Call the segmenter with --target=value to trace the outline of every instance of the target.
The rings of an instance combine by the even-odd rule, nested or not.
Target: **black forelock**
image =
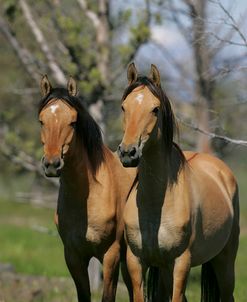
[[[81,99],[81,98],[69,95],[68,90],[64,88],[53,88],[49,94],[45,96],[40,100],[38,109],[38,113],[40,113],[45,106],[53,99],[61,99],[68,103],[70,105],[77,110],[77,107],[82,107],[86,110]]]

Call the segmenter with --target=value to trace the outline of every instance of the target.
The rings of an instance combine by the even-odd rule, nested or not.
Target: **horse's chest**
[[[105,219],[101,217],[100,219],[96,217],[91,217],[93,218],[89,219],[85,234],[85,237],[86,241],[91,242],[95,244],[101,244],[99,243],[104,242],[107,240],[112,239],[112,235],[115,227],[115,223],[113,217],[108,217],[108,215]]]
[[[88,212],[82,212],[78,211],[72,212],[66,212],[65,211],[66,215],[60,215],[58,219],[59,219],[59,232],[63,240],[64,244],[76,246],[96,246],[104,245],[113,240],[114,236],[115,224],[114,214],[108,213],[99,209]]]
[[[166,259],[173,258],[180,254],[183,249],[184,244],[187,240],[188,233],[183,225],[176,225],[174,222],[172,213],[164,214],[165,208],[158,214],[151,211],[145,213],[136,207],[134,201],[128,202],[126,207],[124,216],[125,220],[125,226],[127,239],[133,253],[140,258],[143,258],[144,261],[153,265],[161,263]]]

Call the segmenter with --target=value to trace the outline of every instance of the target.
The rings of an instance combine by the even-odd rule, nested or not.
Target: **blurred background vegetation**
[[[222,158],[230,165],[237,177],[240,185],[241,215],[241,238],[236,270],[236,301],[246,301],[247,291],[246,287],[247,281],[246,263],[247,257],[247,167],[246,148],[247,133],[246,129],[247,101],[246,85],[247,71],[247,5],[245,0],[135,0],[131,1],[109,0],[0,0],[0,172],[0,301],[76,301],[74,288],[63,259],[63,248],[53,223],[53,213],[55,209],[58,183],[44,178],[39,163],[42,153],[39,135],[39,125],[37,115],[37,105],[40,99],[39,86],[40,76],[46,73],[54,86],[66,86],[68,76],[73,75],[78,82],[79,91],[89,110],[103,130],[105,141],[114,151],[122,136],[120,106],[121,96],[126,84],[126,66],[134,60],[140,71],[146,74],[152,62],[159,67],[163,79],[162,84],[173,104],[180,128],[179,142],[182,148],[211,152]],[[199,300],[199,270],[194,270],[189,282],[188,299],[195,302]],[[127,301],[125,289],[120,282],[118,301]],[[98,289],[94,294],[96,302],[99,294]]]

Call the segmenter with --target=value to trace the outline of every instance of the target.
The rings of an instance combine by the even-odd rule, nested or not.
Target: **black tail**
[[[220,302],[220,296],[218,284],[213,268],[210,262],[209,262],[202,264],[201,275],[201,302]]]
[[[148,302],[157,302],[157,294],[159,279],[159,268],[157,267],[150,267],[149,270],[148,274],[147,289],[147,294]]]

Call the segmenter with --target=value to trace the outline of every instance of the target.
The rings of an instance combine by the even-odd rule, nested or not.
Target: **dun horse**
[[[57,210],[55,217],[59,233],[64,245],[64,251],[66,263],[75,283],[79,302],[86,302],[91,301],[89,279],[87,270],[89,261],[93,256],[100,260],[103,265],[103,294],[102,301],[106,302],[115,301],[115,296],[118,277],[120,258],[125,259],[126,247],[124,247],[123,234],[124,227],[122,213],[130,188],[133,182],[135,171],[127,173],[117,157],[103,144],[100,129],[96,123],[84,108],[80,99],[76,96],[77,92],[76,83],[72,78],[69,79],[67,89],[59,88],[53,88],[45,75],[41,82],[41,91],[43,96],[39,108],[39,117],[41,125],[41,139],[44,146],[44,155],[41,163],[47,177],[60,177],[60,185]]]
[[[133,62],[128,69],[128,77],[129,85],[124,93],[122,107],[124,118],[124,135],[118,150],[121,161],[125,167],[138,167],[138,179],[129,196],[124,213],[124,217],[127,241],[129,246],[127,252],[127,264],[132,280],[135,302],[144,302],[143,288],[145,273],[149,267],[153,279],[149,279],[148,286],[152,285],[151,280],[155,279],[159,285],[158,291],[152,291],[151,301],[166,301],[179,302],[186,301],[185,292],[187,279],[191,267],[202,265],[202,301],[213,301],[230,302],[234,301],[233,293],[234,289],[234,264],[238,247],[239,231],[239,208],[237,183],[230,169],[220,160],[210,155],[191,152],[182,152],[178,146],[173,142],[175,127],[175,121],[171,105],[160,84],[160,77],[158,69],[152,64],[149,77],[139,76]]]

